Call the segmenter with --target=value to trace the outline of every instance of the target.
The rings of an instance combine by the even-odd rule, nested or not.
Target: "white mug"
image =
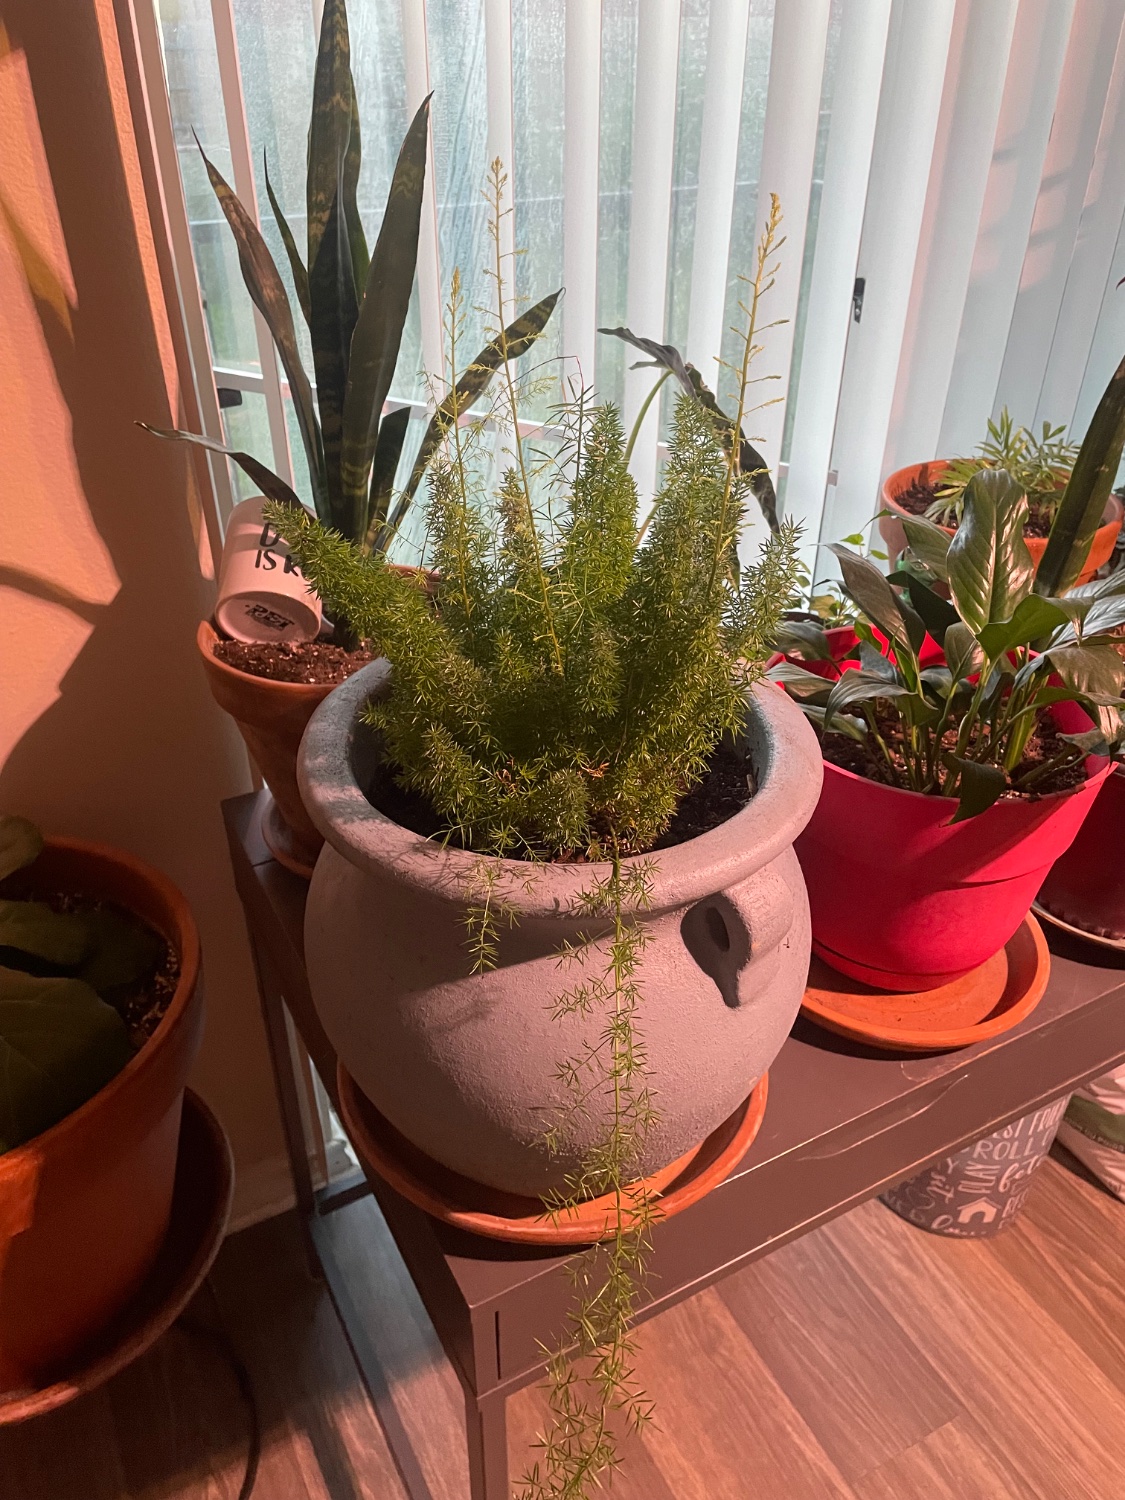
[[[230,514],[224,543],[215,616],[219,629],[236,640],[249,643],[301,642],[315,640],[321,625],[321,601],[303,576],[275,528],[263,519],[264,498],[260,496],[241,501]]]

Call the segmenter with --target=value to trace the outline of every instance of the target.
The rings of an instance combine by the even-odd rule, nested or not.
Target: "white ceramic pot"
[[[604,971],[605,949],[599,940],[582,960],[560,965],[560,947],[597,925],[576,916],[580,898],[611,866],[497,861],[492,896],[516,910],[516,924],[501,930],[499,965],[471,975],[464,916],[480,888],[482,857],[423,838],[376,811],[364,795],[378,751],[371,731],[358,720],[364,704],[389,686],[390,665],[381,660],[352,677],[319,706],[302,743],[298,769],[303,799],[326,842],[311,880],[304,944],[311,988],[323,1025],[346,1068],[388,1121],[432,1158],[482,1184],[529,1196],[559,1185],[604,1134],[608,1101],[583,1116],[570,1112],[556,1071],[597,1036],[600,1016],[555,1018],[552,1003],[588,972]],[[806,889],[791,845],[816,806],[823,772],[819,746],[801,711],[775,687],[760,686],[751,698],[746,728],[758,789],[745,810],[702,836],[653,855],[648,908],[638,914],[649,934],[637,977],[642,997],[637,1023],[647,1054],[648,1082],[658,1114],[636,1174],[653,1173],[700,1142],[738,1107],[781,1048],[798,1010],[809,967],[810,930]],[[558,1149],[549,1154],[543,1137],[552,1125],[560,1130]]]

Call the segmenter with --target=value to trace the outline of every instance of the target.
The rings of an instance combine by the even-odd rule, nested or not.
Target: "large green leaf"
[[[45,902],[30,900],[0,900],[0,948],[11,948],[62,967],[76,967],[93,947],[94,935],[85,914],[58,912]]]
[[[1112,642],[1104,638],[1088,644],[1078,645],[1073,644],[1050,648],[1045,654],[1067,688],[1075,692],[1102,702],[1120,697],[1125,667],[1125,663]]]
[[[328,524],[355,543],[363,540],[362,528],[357,533],[357,511],[345,498],[341,475],[343,440],[343,415],[352,337],[356,326],[358,311],[346,224],[339,195],[334,201],[309,274],[311,317],[310,327],[324,456]]]
[[[263,153],[263,169],[268,198],[287,254],[298,300],[307,324],[311,316],[309,298],[308,273],[296,244],[292,231],[276,197],[269,175],[267,157]]]
[[[237,243],[243,279],[251,298],[268,325],[288,381],[308,461],[314,501],[318,513],[323,515],[326,502],[323,447],[310,385],[299,356],[291,307],[283,283],[267,247],[251,216],[200,147],[200,151],[213,189]]]
[[[1125,362],[1124,358],[1109,382],[1087,430],[1058,509],[1035,580],[1035,591],[1047,595],[1060,595],[1076,580],[1084,565],[1115,480],[1125,442]]]
[[[875,564],[841,544],[831,544],[829,549],[839,560],[845,591],[871,622],[893,640],[904,646],[910,645],[909,633],[896,596],[886,577]]]
[[[1034,566],[1022,533],[1029,507],[1021,486],[1003,469],[987,469],[976,473],[965,488],[962,519],[948,551],[949,585],[954,602],[963,621],[978,634],[988,625],[1010,620],[1021,600],[1030,592]]]
[[[36,825],[24,818],[13,815],[0,815],[0,880],[29,865],[37,858],[43,847],[43,837]]]
[[[428,465],[454,420],[454,412],[466,412],[483,392],[496,371],[505,361],[519,358],[533,346],[545,327],[561,294],[561,289],[544,298],[517,318],[479,353],[459,380],[455,388],[438,407],[426,429],[409,477],[389,522],[380,528],[373,540],[373,551],[384,551],[402,523]]]
[[[369,521],[369,476],[383,408],[395,370],[415,276],[428,143],[429,98],[418,109],[400,150],[351,343],[344,404],[340,469],[343,504],[351,509],[353,520],[349,534],[356,540],[365,539]]]
[[[143,422],[136,422],[137,426],[158,437],[191,443],[212,452],[222,454],[238,464],[267,497],[287,506],[303,509],[301,502],[295,492],[279,477],[246,452],[232,449],[218,442],[198,434],[176,429],[160,429]]]
[[[0,968],[0,1153],[12,1149],[39,1134],[82,1105],[110,1081],[134,1054],[126,1029],[118,1013],[81,980],[69,978],[37,978],[15,970]]]
[[[636,335],[626,327],[598,328],[599,333],[616,337],[649,355],[649,359],[632,367],[641,368],[647,365],[666,369],[672,373],[686,394],[692,397],[708,412],[725,451],[729,454],[734,437],[735,421],[726,415],[694,366],[686,361],[676,347]],[[779,528],[776,494],[765,459],[739,430],[739,471],[750,477],[751,489],[771,530],[776,532]]]

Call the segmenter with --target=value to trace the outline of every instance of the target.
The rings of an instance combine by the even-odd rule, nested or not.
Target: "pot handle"
[[[794,897],[791,885],[773,865],[749,878],[693,905],[681,920],[681,932],[686,948],[699,967],[714,980],[727,1007],[736,1009],[766,989],[770,977],[767,968],[776,965],[778,950],[784,942],[794,920]]]

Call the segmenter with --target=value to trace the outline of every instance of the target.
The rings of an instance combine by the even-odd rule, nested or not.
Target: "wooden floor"
[[[611,1493],[619,1500],[1121,1500],[1125,1495],[1125,1207],[1053,1159],[1044,1167],[1021,1222],[996,1242],[959,1243],[920,1233],[872,1202],[643,1326],[639,1340],[642,1375],[658,1407],[658,1429],[632,1445]],[[263,1421],[263,1455],[255,1500],[400,1500],[402,1491],[326,1294],[304,1271],[295,1222],[288,1216],[237,1235],[225,1245],[213,1277],[224,1322],[254,1379]],[[174,1329],[145,1360],[81,1403],[20,1429],[0,1431],[0,1500],[235,1500],[244,1463],[247,1419],[223,1356],[197,1335]],[[400,1409],[437,1500],[466,1498],[459,1391],[370,1204],[358,1203],[334,1216],[334,1232],[352,1263],[354,1292],[373,1308]],[[509,1403],[513,1475],[518,1475],[540,1419],[542,1396],[532,1389]],[[213,1315],[201,1301],[197,1321]]]

